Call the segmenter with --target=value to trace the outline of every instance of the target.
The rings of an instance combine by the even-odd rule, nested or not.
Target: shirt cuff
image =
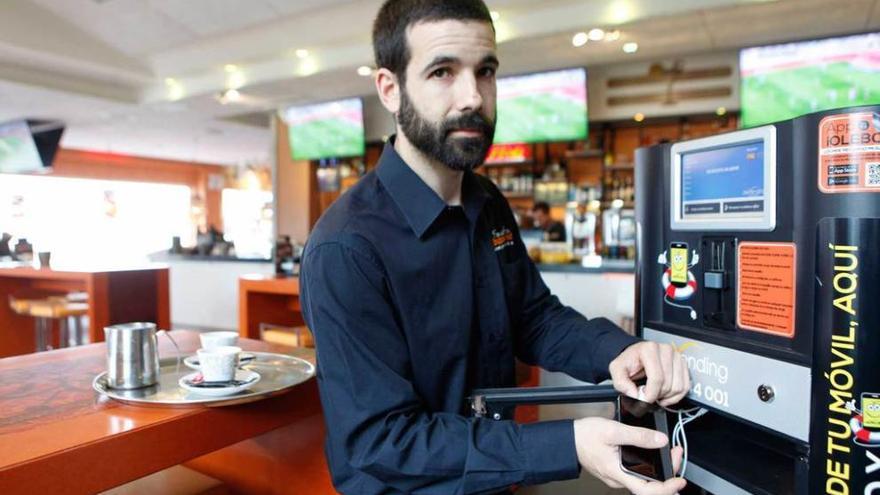
[[[593,361],[597,367],[595,371],[597,376],[596,383],[600,383],[610,377],[608,367],[612,361],[616,358],[627,348],[632,345],[643,341],[640,338],[630,335],[609,321],[603,318],[604,322],[609,327],[607,331],[596,344]]]
[[[523,485],[531,485],[577,478],[580,471],[580,467],[575,446],[573,420],[559,420],[533,423],[521,425],[521,439],[527,464]]]

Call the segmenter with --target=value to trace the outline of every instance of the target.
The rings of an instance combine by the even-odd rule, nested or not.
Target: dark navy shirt
[[[607,379],[609,362],[635,340],[602,317],[588,320],[551,295],[526,252],[508,203],[490,181],[469,171],[463,175],[461,206],[450,207],[410,169],[389,143],[376,170],[366,175],[326,211],[312,232],[305,251],[301,275],[301,297],[305,318],[316,339],[319,389],[327,428],[326,453],[335,488],[345,494],[434,493],[438,494],[493,493],[516,484],[532,484],[577,477],[579,471],[571,420],[525,424],[468,417],[467,395],[475,388],[515,386],[515,359],[591,382]]]

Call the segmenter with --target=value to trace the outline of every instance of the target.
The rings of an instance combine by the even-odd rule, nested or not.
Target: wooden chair
[[[289,327],[267,324],[260,324],[260,335],[262,340],[287,347],[301,347],[314,348],[314,340],[312,335],[307,326]]]

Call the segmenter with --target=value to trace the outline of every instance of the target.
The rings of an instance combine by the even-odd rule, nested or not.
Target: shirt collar
[[[380,180],[403,214],[416,236],[421,238],[448,205],[407,165],[394,148],[394,136],[386,142],[376,172]],[[489,195],[472,172],[465,172],[462,184],[462,201],[465,213],[470,223],[474,225]]]

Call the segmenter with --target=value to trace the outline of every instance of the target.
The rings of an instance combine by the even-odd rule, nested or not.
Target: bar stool
[[[60,330],[59,339],[59,347],[68,347],[80,345],[88,343],[88,304],[84,302],[77,302],[82,300],[81,296],[75,295],[72,302],[65,296],[52,296],[40,299],[21,299],[10,297],[10,308],[18,314],[35,318],[35,339],[37,352],[51,349],[53,321],[58,321]]]

